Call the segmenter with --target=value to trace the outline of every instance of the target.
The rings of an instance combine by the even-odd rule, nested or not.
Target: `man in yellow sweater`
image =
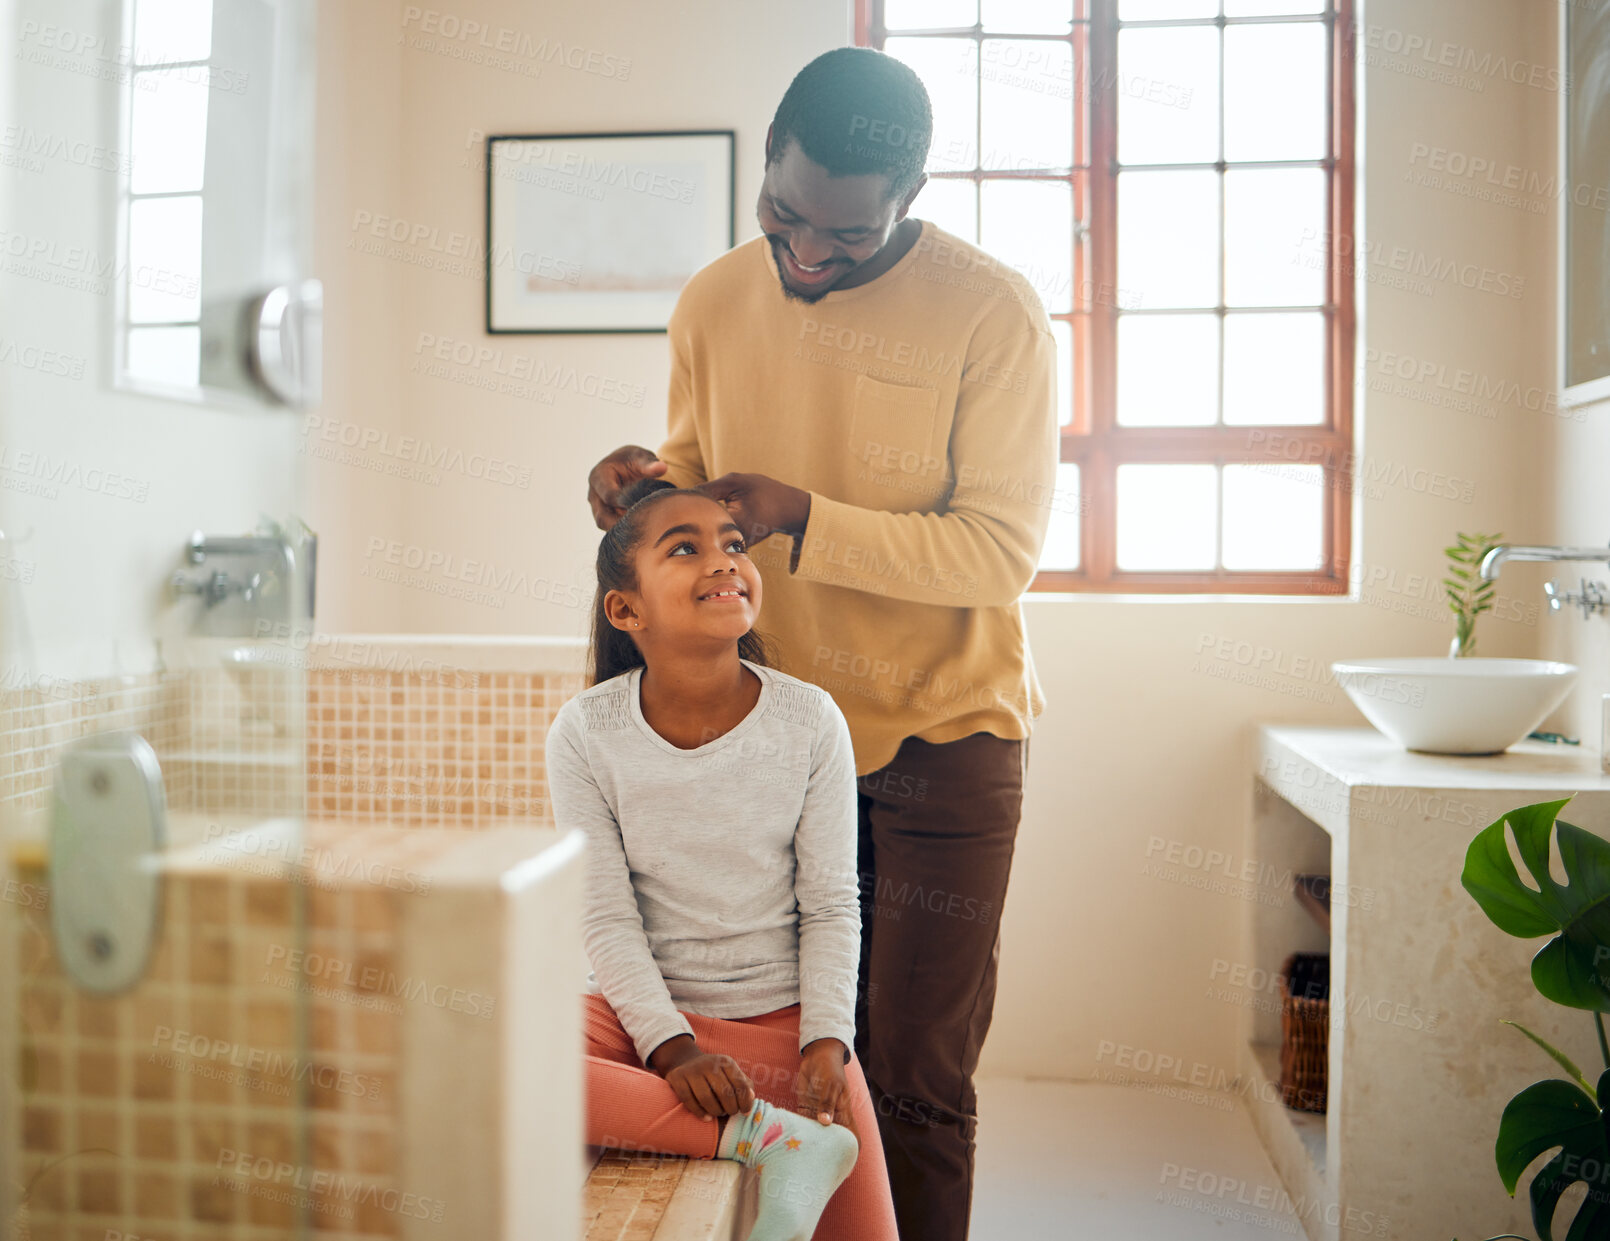
[[[657,454],[629,445],[604,458],[589,475],[589,500],[600,529],[614,524],[619,487],[646,474],[707,492],[735,514],[765,587],[760,630],[773,640],[784,671],[828,689],[848,720],[857,760],[863,933],[855,1044],[875,1101],[903,1241],[966,1241],[971,1208],[976,1126],[974,1074],[995,1002],[1000,918],[1020,814],[1028,735],[1045,702],[1025,639],[1019,598],[1033,578],[1054,502],[1058,444],[1054,340],[1036,292],[1017,271],[908,212],[922,187],[932,126],[930,101],[918,77],[898,60],[867,48],[838,48],[809,63],[789,87],[768,130],[758,217],[763,236],[735,248],[693,275],[670,318],[669,435]]]

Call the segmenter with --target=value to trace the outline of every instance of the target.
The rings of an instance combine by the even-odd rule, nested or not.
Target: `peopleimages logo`
[[[220,1146],[216,1166],[224,1174],[276,1189],[305,1191],[323,1200],[349,1208],[354,1204],[368,1203],[383,1211],[438,1222],[443,1219],[444,1205],[440,1200],[381,1186],[373,1182],[351,1179],[340,1173],[312,1169]]]
[[[273,1052],[166,1026],[161,1024],[153,1031],[151,1061],[172,1068],[191,1067],[213,1069],[222,1068],[237,1069],[269,1079],[265,1084],[287,1094],[290,1082],[305,1081],[325,1091],[372,1099],[380,1097],[380,1079],[331,1064],[320,1064],[295,1056],[286,1056]]]
[[[270,947],[266,961],[271,966],[277,963],[292,974],[324,984],[338,983],[347,990],[411,1001],[424,1001],[432,1006],[483,1018],[491,1018],[495,1005],[494,998],[481,993],[443,984],[431,984],[424,979],[398,976],[391,970],[369,965],[363,966],[321,953],[274,944]]]

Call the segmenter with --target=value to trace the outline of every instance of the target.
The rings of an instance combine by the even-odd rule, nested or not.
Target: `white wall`
[[[333,321],[324,419],[305,436],[322,536],[319,623],[326,630],[581,634],[591,597],[596,531],[584,498],[586,470],[603,454],[628,441],[655,447],[662,441],[668,364],[665,336],[486,336],[479,262],[464,253],[485,234],[484,134],[719,128],[737,131],[736,228],[740,242],[754,235],[765,131],[788,80],[812,57],[851,38],[849,5],[795,0],[755,5],[732,0],[699,0],[690,6],[628,0],[590,6],[476,0],[447,9],[397,3],[322,6],[320,264]],[[404,435],[514,464],[524,486],[474,478],[469,465],[410,480],[381,471],[405,466],[417,449],[400,443]],[[473,590],[454,575],[465,560],[528,583],[486,602],[437,592]],[[526,396],[486,392],[518,358],[530,358],[557,378]],[[456,566],[407,585],[366,575],[399,567],[385,560],[434,554]],[[497,357],[469,367],[435,359],[432,349],[442,343],[490,347]],[[584,395],[599,380],[641,394],[635,405]],[[370,445],[352,464],[319,457],[365,435]],[[487,33],[464,36],[465,22],[480,22]]]
[[[448,474],[436,482],[401,481],[375,472],[394,459],[372,450],[360,465],[313,463],[320,546],[322,629],[581,634],[596,534],[583,498],[587,467],[619,443],[659,444],[667,367],[664,337],[485,337],[479,281],[421,267],[483,227],[479,134],[729,126],[738,132],[738,239],[752,237],[765,127],[793,72],[821,51],[851,40],[850,4],[701,2],[690,8],[635,2],[582,7],[477,0],[455,7],[455,16],[631,61],[626,80],[545,64],[475,65],[400,4],[327,16],[320,240],[336,329],[325,417],[483,451],[531,467],[529,490]],[[1435,585],[1454,532],[1500,530],[1516,541],[1552,540],[1569,511],[1583,541],[1602,542],[1608,514],[1585,461],[1606,435],[1574,427],[1553,447],[1560,420],[1500,398],[1476,413],[1447,405],[1437,377],[1393,391],[1361,390],[1354,599],[1030,597],[1025,610],[1049,705],[1031,742],[1030,785],[1004,921],[1000,990],[984,1070],[1085,1078],[1113,1065],[1101,1046],[1122,1043],[1233,1073],[1237,1007],[1205,997],[1217,962],[1242,962],[1247,899],[1143,873],[1148,861],[1195,845],[1242,865],[1251,784],[1247,754],[1260,722],[1363,722],[1322,671],[1331,660],[1353,656],[1445,653],[1453,627]],[[1548,172],[1554,95],[1490,75],[1476,89],[1418,77],[1419,61],[1366,47],[1412,34],[1485,53],[1552,61],[1549,7],[1501,0],[1382,0],[1363,14],[1360,232],[1389,256],[1400,246],[1437,270],[1451,261],[1524,282],[1518,299],[1436,278],[1409,289],[1361,278],[1361,377],[1391,379],[1370,349],[1440,366],[1449,385],[1461,368],[1534,395],[1552,384],[1550,217],[1415,183],[1436,147]],[[413,370],[422,333],[643,385],[643,405],[626,408],[560,390],[550,404],[480,391],[468,367],[445,379]],[[541,586],[491,603],[444,597],[446,573],[409,586],[364,576],[385,564],[375,540],[526,571]],[[1504,618],[1481,618],[1481,654],[1541,654],[1570,623],[1546,612],[1537,569],[1511,565],[1500,585]],[[357,210],[437,230],[435,238],[382,257],[358,252]],[[1606,687],[1604,650],[1555,724],[1580,732],[1581,704]],[[1549,481],[1556,461],[1575,509],[1556,509]]]
[[[7,689],[44,676],[66,678],[147,671],[157,663],[156,639],[169,637],[169,658],[200,608],[195,597],[174,604],[165,587],[192,532],[250,534],[263,512],[282,520],[302,506],[295,416],[262,408],[178,402],[112,390],[112,310],[118,281],[117,168],[132,158],[121,130],[122,5],[113,0],[18,0],[0,32],[0,118],[0,205],[0,526],[15,543],[13,567],[0,576],[0,639]],[[269,89],[264,75],[242,77],[235,65],[236,79],[255,92]]]

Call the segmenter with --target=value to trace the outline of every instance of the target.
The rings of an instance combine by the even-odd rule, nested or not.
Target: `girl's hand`
[[[801,1066],[796,1080],[797,1112],[825,1124],[840,1123],[855,1132],[850,1110],[848,1085],[844,1070],[845,1044],[836,1038],[822,1038],[809,1043],[802,1055]]]
[[[686,1108],[696,1116],[709,1119],[746,1112],[754,1105],[755,1093],[751,1081],[733,1058],[723,1054],[699,1053],[691,1038],[685,1037],[672,1042],[685,1041],[689,1049],[662,1074]]]

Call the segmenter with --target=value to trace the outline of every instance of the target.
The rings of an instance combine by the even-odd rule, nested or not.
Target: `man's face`
[[[881,172],[837,177],[807,157],[790,137],[780,159],[768,165],[757,205],[757,219],[773,250],[786,297],[814,303],[834,287],[843,285],[852,272],[873,260],[889,240],[895,226],[904,216],[914,193],[903,203],[888,198],[889,180]]]

